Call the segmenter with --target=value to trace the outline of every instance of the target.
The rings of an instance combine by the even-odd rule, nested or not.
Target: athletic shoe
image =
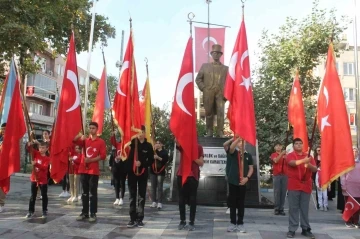
[[[78,198],[77,197],[73,197],[71,201],[72,202],[78,202]]]
[[[134,221],[129,221],[127,225],[128,228],[132,228],[137,226],[137,223]]]
[[[347,228],[353,228],[356,226],[354,224],[350,222],[346,222],[345,224]]]
[[[157,207],[158,209],[162,209],[162,203],[158,203]]]
[[[89,218],[89,222],[92,223],[96,222],[97,218],[95,213],[91,213],[90,217]]]
[[[320,206],[319,210],[322,211],[324,211],[324,207],[322,206]]]
[[[81,200],[82,198],[82,196],[80,194],[78,197],[78,200]]]
[[[325,206],[324,209],[325,213],[326,212],[328,211],[328,207]]]
[[[47,212],[45,211],[43,211],[42,216],[43,219],[46,219],[47,217]]]
[[[226,213],[226,214],[230,214],[230,208],[227,208]]]
[[[29,219],[33,217],[34,215],[35,214],[30,212],[24,217],[27,219]]]
[[[295,236],[295,232],[293,231],[289,231],[287,234],[287,238],[294,238]]]
[[[120,197],[119,204],[121,207],[124,203],[123,199],[121,198]]]
[[[188,228],[189,231],[194,231],[195,229],[194,222],[190,222]]]
[[[360,224],[358,223],[353,226],[358,229],[360,228]]]
[[[114,203],[112,204],[114,205],[118,205],[120,201],[119,199],[116,199]]]
[[[75,219],[78,221],[82,221],[89,218],[89,215],[82,213]]]
[[[72,195],[70,193],[66,191],[64,194],[64,197],[70,197]]]
[[[238,226],[237,224],[237,229],[238,229],[240,233],[246,233],[246,230],[243,224],[239,224]]]
[[[280,210],[279,213],[280,215],[285,216],[286,215],[284,211],[285,210]]]
[[[279,215],[279,210],[275,210],[274,213],[274,215]]]
[[[154,202],[149,206],[152,208],[156,208],[157,207],[157,203],[155,202]]]
[[[230,224],[227,228],[227,232],[232,232],[237,230],[237,226],[234,224]]]
[[[178,226],[178,230],[181,230],[185,228],[186,226],[186,221],[180,221],[179,225]]]
[[[68,203],[72,202],[73,197],[70,197],[67,201]]]
[[[137,223],[137,225],[139,228],[143,228],[144,227],[144,223],[143,222],[139,220]]]
[[[302,235],[309,238],[314,239],[315,239],[315,237],[312,233],[311,230],[307,229],[309,230],[302,230],[301,236]]]
[[[0,206],[0,213],[4,211],[4,206]]]
[[[61,198],[65,197],[65,192],[64,191],[58,196]]]

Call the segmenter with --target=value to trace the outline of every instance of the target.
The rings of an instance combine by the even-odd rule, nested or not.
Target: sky
[[[96,5],[96,13],[107,16],[111,25],[116,28],[116,39],[108,39],[108,46],[104,49],[108,74],[118,76],[119,70],[116,66],[116,62],[120,60],[121,36],[121,31],[125,30],[124,45],[125,52],[130,30],[129,19],[131,15],[133,26],[135,59],[137,68],[138,83],[139,91],[143,88],[146,78],[145,58],[148,58],[152,103],[161,107],[167,103],[172,102],[185,48],[190,32],[187,16],[191,11],[195,16],[194,21],[207,22],[207,5],[205,0],[99,0]],[[250,61],[252,68],[256,62],[255,52],[258,52],[257,45],[263,30],[267,30],[271,33],[276,33],[281,25],[285,24],[286,16],[301,19],[311,13],[312,0],[245,0],[245,19],[250,57]],[[210,4],[210,23],[231,26],[226,29],[225,40],[224,63],[228,65],[241,22],[242,13],[241,0],[213,0]],[[328,9],[335,8],[338,16],[345,15],[354,18],[354,0],[320,0],[320,7]],[[103,67],[103,63],[100,45],[98,44],[94,47],[91,57],[91,74],[100,78]],[[78,54],[77,60],[80,67],[87,69],[88,52]],[[357,0],[358,44],[360,46],[360,1]],[[353,44],[353,24],[346,32],[349,42]],[[207,26],[194,23],[194,26]]]

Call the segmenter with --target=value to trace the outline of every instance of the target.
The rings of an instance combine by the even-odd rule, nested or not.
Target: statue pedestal
[[[223,143],[229,138],[222,138],[198,137],[198,143],[204,147],[204,155],[205,165],[200,170],[200,174],[199,185],[197,193],[197,199],[198,205],[205,205],[226,206],[227,198],[227,182],[225,178],[226,154],[223,148]],[[257,163],[256,148],[250,145],[246,145],[246,150],[252,155],[254,163],[254,172],[247,186],[247,191],[245,199],[245,207],[260,207],[259,192],[259,184],[257,170]],[[173,165],[173,169],[170,193],[172,201],[178,201],[178,190],[176,176],[180,160],[180,154],[176,149]]]

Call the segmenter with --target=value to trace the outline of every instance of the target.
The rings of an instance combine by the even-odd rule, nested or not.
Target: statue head
[[[215,62],[219,62],[221,57],[223,54],[222,50],[222,46],[218,44],[214,44],[213,46],[212,44],[212,51],[210,53],[214,61]]]

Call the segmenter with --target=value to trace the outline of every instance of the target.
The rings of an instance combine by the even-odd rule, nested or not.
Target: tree
[[[0,3],[0,52],[3,60],[9,61],[14,54],[19,57],[21,75],[23,80],[26,74],[36,72],[39,68],[39,64],[33,61],[35,52],[43,52],[47,49],[52,49],[54,55],[66,53],[72,28],[74,30],[76,41],[76,48],[78,52],[87,50],[91,24],[91,9],[92,5],[91,1],[85,0],[51,1],[39,0],[2,0]],[[108,19],[104,16],[100,15],[96,15],[94,31],[94,44],[100,41],[103,45],[107,45],[107,38],[115,38],[115,28],[108,23]],[[0,61],[0,78],[4,78],[4,62]]]
[[[314,0],[312,11],[308,16],[301,20],[288,17],[285,24],[281,26],[278,33],[270,35],[267,31],[263,32],[259,45],[261,52],[259,59],[259,65],[256,67],[255,74],[257,78],[254,84],[254,96],[257,124],[257,136],[259,143],[259,149],[261,165],[264,166],[269,163],[268,158],[273,150],[273,146],[276,141],[285,142],[286,132],[288,127],[287,114],[287,106],[291,88],[296,69],[299,70],[301,84],[307,121],[309,138],[313,127],[316,110],[316,95],[319,88],[320,78],[314,75],[313,71],[320,63],[327,52],[330,39],[332,37],[335,44],[340,41],[341,36],[349,22],[344,16],[339,22],[335,15],[335,10],[329,10],[319,9],[318,0]],[[318,132],[313,143],[316,143],[319,137]],[[292,136],[290,133],[289,142]]]

